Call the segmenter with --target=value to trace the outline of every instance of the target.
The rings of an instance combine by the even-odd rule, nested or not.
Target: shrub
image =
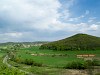
[[[96,73],[95,75],[100,75],[100,73]]]
[[[90,66],[100,66],[100,61],[96,59],[92,59],[94,60],[87,60],[86,63]]]
[[[14,68],[8,67],[4,64],[2,63],[0,63],[0,75],[27,75],[23,72],[19,71],[19,70]]]
[[[30,59],[24,59],[26,60],[22,60],[21,63],[23,64],[35,66],[41,67],[42,65],[42,63],[38,63]]]
[[[95,66],[100,66],[100,60],[95,59],[92,61],[92,65]]]
[[[87,65],[84,65],[86,64],[78,61],[74,61],[69,63],[63,68],[68,69],[86,69],[87,67]]]
[[[33,63],[34,62],[30,59],[25,59],[24,63],[27,65],[32,65]]]
[[[37,63],[35,62],[31,65],[41,67],[42,65],[42,63]]]
[[[100,66],[100,61],[96,59],[92,60],[88,60],[83,62],[75,61],[69,63],[63,68],[68,69],[85,69],[92,68],[92,66]]]
[[[38,63],[36,62],[31,59],[24,59],[24,60],[16,57],[12,60],[11,58],[12,61],[23,64],[36,66],[40,67],[43,66],[42,63]]]

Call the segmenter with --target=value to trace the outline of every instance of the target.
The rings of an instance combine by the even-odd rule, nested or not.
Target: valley
[[[44,43],[39,42],[41,43],[26,43],[28,44],[20,43],[11,43],[1,44],[0,47],[0,64],[0,71],[1,71],[0,75],[5,75],[3,74],[12,75],[99,75],[100,67],[100,51],[99,49],[83,50],[59,50],[43,48],[43,49],[40,47],[47,45],[47,43],[49,48],[49,44],[52,45],[48,42]],[[53,41],[52,44],[53,48],[54,47],[53,45]],[[94,47],[95,49],[95,46]]]

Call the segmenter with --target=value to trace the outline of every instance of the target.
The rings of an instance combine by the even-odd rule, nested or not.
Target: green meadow
[[[17,75],[22,73],[22,75],[26,75],[25,73],[21,72],[18,71],[20,70],[24,70],[24,71],[38,75],[64,75],[69,74],[67,75],[72,75],[72,72],[75,72],[80,70],[66,69],[64,68],[67,64],[73,62],[73,61],[77,61],[83,63],[84,63],[84,59],[82,58],[77,58],[77,55],[82,54],[93,54],[96,56],[92,58],[94,59],[99,58],[100,60],[100,50],[87,50],[83,51],[85,50],[79,51],[61,51],[51,50],[43,49],[39,49],[39,46],[32,46],[34,47],[26,48],[21,48],[18,50],[12,50],[8,53],[8,51],[4,50],[6,51],[1,50],[0,53],[0,60],[1,58],[0,62],[1,66],[0,65],[0,70],[2,70],[2,71],[1,75],[2,74],[6,72],[4,71],[7,70],[7,74],[11,74],[12,73],[12,74],[16,72],[18,73]],[[8,54],[10,58],[12,58],[10,56],[13,52],[14,58],[13,60],[11,59],[8,60],[7,62],[14,67],[16,67],[16,69],[12,68],[11,67],[12,71],[11,73],[11,71],[9,67],[7,67],[7,65],[3,63],[4,56]],[[29,63],[30,61],[35,62],[35,63],[31,65],[27,65],[26,63],[28,59]],[[3,68],[1,67],[6,67],[6,69]],[[24,60],[24,64],[23,62]]]
[[[4,51],[0,51],[0,57],[3,57],[6,53]]]
[[[92,58],[99,58],[100,56],[100,51],[98,50],[94,50],[96,51],[91,50],[87,51],[89,50],[85,51],[61,51],[47,50],[40,50],[39,47],[34,47],[36,46],[29,48],[24,48],[18,51],[17,50],[16,56],[17,58],[24,59],[29,59],[39,63],[41,63],[50,67],[63,67],[68,63],[74,61],[79,61],[84,62],[84,59],[82,58],[77,58],[77,55],[82,54],[93,54],[96,56]],[[43,54],[44,55],[39,55],[39,54]],[[36,53],[36,56],[33,56],[35,55]],[[30,55],[33,54],[34,54],[34,55]]]

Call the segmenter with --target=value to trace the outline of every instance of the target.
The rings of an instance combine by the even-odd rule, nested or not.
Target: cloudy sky
[[[19,42],[26,41],[52,41],[57,40],[68,37],[74,34],[80,33],[84,33],[94,35],[100,37],[100,0],[0,0],[0,42],[16,42],[21,41]]]

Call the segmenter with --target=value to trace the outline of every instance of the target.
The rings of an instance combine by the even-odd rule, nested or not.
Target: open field
[[[67,65],[69,63],[73,61],[78,61],[84,63],[84,59],[82,58],[77,58],[77,55],[82,54],[93,54],[96,56],[92,58],[94,59],[99,58],[100,60],[100,50],[92,51],[94,50],[80,51],[62,51],[46,50],[40,50],[38,46],[32,46],[34,47],[26,48],[22,48],[19,50],[11,50],[11,53],[13,53],[16,61],[13,61],[9,59],[8,62],[8,64],[12,65],[12,66],[25,71],[31,73],[38,75],[67,75],[65,74],[70,75],[76,75],[74,74],[81,75],[88,75],[86,70],[69,69],[64,69],[63,67]],[[19,63],[26,60],[32,61],[34,62],[38,64],[40,65],[29,65],[21,63]],[[1,64],[5,65],[2,63],[3,59],[2,57],[5,55],[7,55],[7,52],[5,51],[1,51],[0,53],[0,57],[2,60],[1,59],[0,64]],[[15,71],[14,69],[13,72]],[[42,63],[42,67],[41,65]],[[7,69],[9,69],[8,67]]]
[[[3,57],[6,53],[4,51],[0,51],[0,57]]]
[[[68,70],[63,68],[65,66],[70,62],[74,61],[78,61],[84,63],[84,59],[82,58],[77,58],[77,55],[82,54],[93,54],[96,56],[92,58],[95,59],[97,58],[100,59],[99,56],[100,58],[100,52],[99,50],[93,51],[94,50],[88,51],[61,51],[45,50],[40,50],[39,47],[33,46],[35,47],[27,48],[23,48],[19,50],[18,49],[15,53],[15,57],[17,62],[13,61],[10,61],[9,59],[9,63],[14,66],[20,69],[24,69],[26,71],[41,75],[46,75],[44,74],[49,75],[65,75],[63,74],[75,75],[73,74],[72,74],[72,70]],[[41,66],[28,65],[20,63],[18,63],[26,60],[30,60],[35,62],[36,63],[42,64],[44,66],[39,65]],[[85,74],[87,75],[85,71],[83,74],[78,73],[80,72],[79,70],[75,70],[75,72],[77,72],[76,74],[81,75],[85,75]]]
[[[17,52],[17,57],[20,57],[20,59],[32,59],[33,61],[41,63],[52,67],[61,67],[65,66],[68,62],[75,61],[82,61],[83,63],[84,59],[77,58],[77,55],[80,54],[93,54],[96,56],[93,58],[99,58],[100,56],[100,51],[99,50],[95,51],[60,51],[46,50],[39,50],[39,47],[33,47],[31,48],[23,49]],[[32,54],[34,55],[31,55]]]

